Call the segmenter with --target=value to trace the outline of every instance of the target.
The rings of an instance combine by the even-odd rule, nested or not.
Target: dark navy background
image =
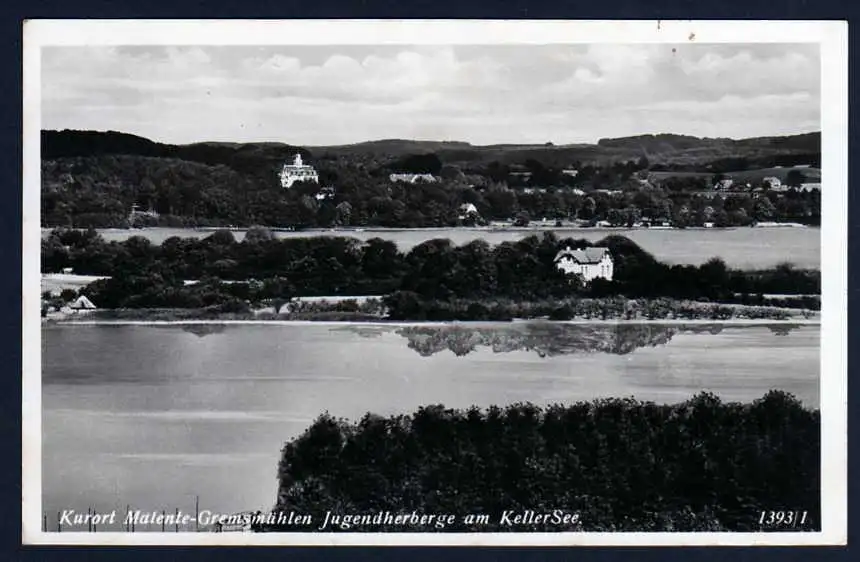
[[[636,560],[659,561],[688,560],[739,561],[756,559],[812,561],[857,559],[860,547],[850,556],[850,547],[808,548],[561,548],[282,548],[262,547],[253,549],[188,547],[122,548],[21,547],[21,162],[22,116],[21,75],[22,21],[26,18],[249,18],[257,19],[324,18],[613,19],[849,19],[849,252],[848,309],[849,379],[849,545],[858,538],[853,509],[858,491],[857,478],[853,478],[857,439],[851,434],[858,417],[850,374],[857,369],[860,337],[856,315],[860,294],[857,277],[857,238],[860,231],[860,211],[850,183],[857,173],[857,111],[855,107],[858,39],[851,25],[860,13],[857,0],[744,0],[722,1],[666,0],[643,2],[632,0],[607,0],[580,2],[557,0],[491,2],[484,0],[349,0],[327,1],[223,0],[210,2],[173,0],[3,0],[0,9],[0,42],[4,72],[0,108],[0,172],[0,260],[4,272],[0,279],[0,357],[4,383],[0,396],[0,430],[5,462],[0,463],[2,560],[175,560],[235,561],[249,558],[271,560],[334,560],[346,562],[370,560],[462,560],[470,562],[505,560]]]

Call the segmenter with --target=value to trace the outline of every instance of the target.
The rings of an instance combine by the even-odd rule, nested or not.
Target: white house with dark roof
[[[554,262],[558,268],[568,274],[580,274],[586,282],[597,278],[601,278],[611,281],[613,276],[614,263],[609,249],[604,247],[591,247],[579,249],[573,249],[567,247],[556,254]]]

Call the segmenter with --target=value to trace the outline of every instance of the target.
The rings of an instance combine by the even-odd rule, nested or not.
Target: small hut
[[[77,312],[84,311],[94,310],[97,308],[93,302],[85,296],[81,295],[73,302],[69,306],[72,310]]]

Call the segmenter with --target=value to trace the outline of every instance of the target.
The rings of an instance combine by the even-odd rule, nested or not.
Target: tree
[[[707,289],[709,298],[720,298],[722,293],[728,285],[729,279],[729,271],[725,261],[716,257],[709,260],[699,268],[703,283]]]
[[[584,220],[593,220],[596,210],[596,202],[593,197],[589,196],[585,200],[582,207],[580,208],[579,213],[580,218]]]
[[[74,300],[77,296],[77,291],[72,289],[66,288],[61,291],[60,296],[63,302],[70,302]]]
[[[632,228],[641,218],[641,210],[634,206],[629,206],[624,209],[622,213],[624,219],[624,223],[628,228]]]
[[[607,218],[608,222],[613,226],[620,226],[626,223],[626,219],[623,213],[618,209],[613,208],[608,211]]]
[[[248,244],[257,244],[270,241],[275,239],[274,235],[270,229],[262,226],[253,226],[248,229],[243,241]]]
[[[801,186],[805,181],[805,176],[802,171],[795,169],[791,169],[788,173],[786,177],[786,184],[790,187],[797,188]]]
[[[232,232],[226,229],[220,229],[204,239],[205,242],[217,246],[229,246],[235,244],[235,238]]]
[[[528,212],[524,211],[520,211],[516,216],[513,222],[513,226],[524,227],[528,226],[530,222],[530,218]]]
[[[760,196],[755,200],[753,208],[753,216],[755,220],[764,221],[772,220],[776,212],[776,208],[767,196]]]
[[[489,190],[485,196],[486,201],[490,206],[493,218],[500,219],[507,219],[513,216],[516,210],[517,202],[517,197],[511,190],[506,188],[496,187]]]
[[[742,207],[734,211],[728,213],[729,224],[733,226],[746,226],[750,223],[750,219],[745,209]]]
[[[712,222],[714,219],[716,214],[715,209],[709,205],[704,207],[701,211],[700,215],[701,221],[699,222]]]

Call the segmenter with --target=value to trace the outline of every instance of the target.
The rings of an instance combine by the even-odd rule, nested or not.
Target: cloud
[[[806,45],[665,45],[597,45],[490,46],[152,47],[44,48],[41,85],[44,128],[84,128],[121,130],[168,142],[274,140],[307,145],[332,144],[393,137],[463,140],[478,143],[515,142],[592,142],[601,137],[661,132],[740,137],[819,130],[820,66],[818,47]]]

